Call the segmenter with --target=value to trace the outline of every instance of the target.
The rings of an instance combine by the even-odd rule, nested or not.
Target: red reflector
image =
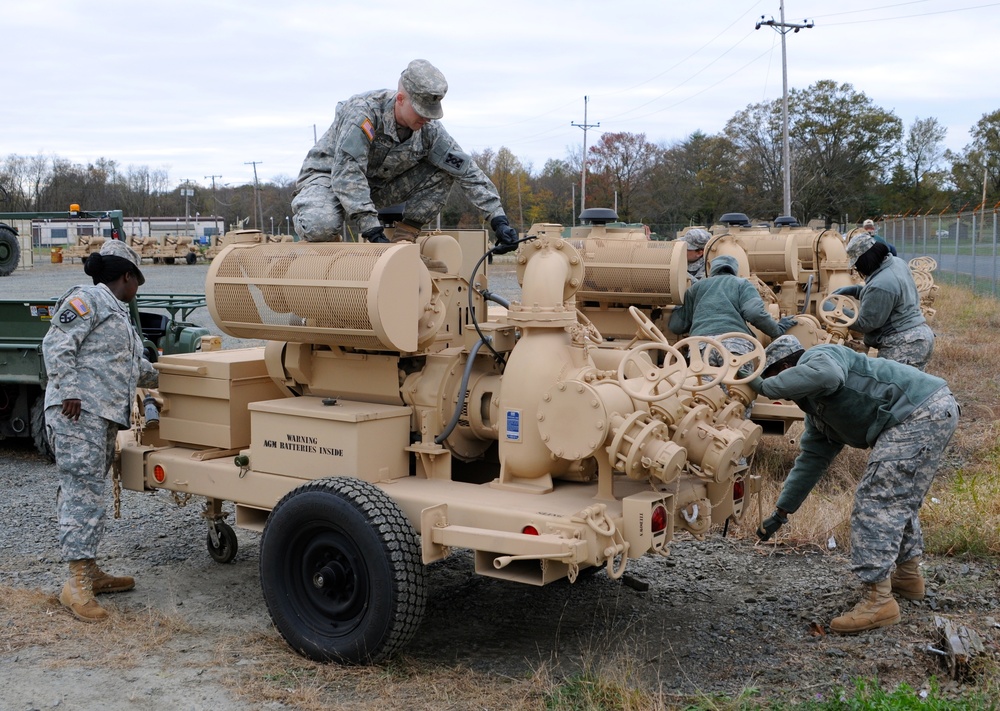
[[[163,483],[166,478],[165,469],[160,465],[155,465],[153,471],[153,477],[157,483]]]
[[[540,535],[538,529],[531,525],[527,525],[522,529],[522,533],[526,535],[532,535],[536,536]]]
[[[651,529],[654,534],[662,531],[666,528],[667,520],[667,513],[666,508],[662,505],[658,505],[653,508],[651,519]]]
[[[733,496],[734,500],[740,500],[744,498],[745,490],[745,484],[743,480],[738,480],[734,482],[733,489]]]

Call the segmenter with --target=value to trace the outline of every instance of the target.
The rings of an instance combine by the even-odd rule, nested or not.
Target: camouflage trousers
[[[62,415],[60,405],[46,409],[46,425],[55,456],[59,479],[56,501],[62,558],[66,561],[96,558],[98,545],[104,533],[106,513],[104,497],[106,475],[113,462],[116,438],[120,425],[83,410],[78,421],[72,421]]]
[[[892,335],[884,339],[882,344],[878,346],[878,357],[884,358],[910,365],[924,371],[931,357],[934,345],[934,335],[932,329],[926,324],[920,325]]]
[[[883,431],[872,450],[865,472],[857,488],[851,518],[851,568],[864,582],[873,583],[886,579],[891,573],[893,567],[923,554],[923,540],[918,512],[936,474],[945,449],[958,424],[959,409],[954,397],[947,387],[942,387],[902,422]]]
[[[405,201],[404,219],[416,225],[425,226],[443,209],[454,183],[454,177],[438,168],[427,163],[421,163],[402,174],[385,181],[371,179],[367,187],[370,191],[372,201],[378,210]],[[341,241],[346,217],[342,205],[334,196],[328,184],[319,182],[304,187],[292,200],[293,217],[296,233],[307,242]],[[366,186],[359,186],[359,191],[364,190]]]

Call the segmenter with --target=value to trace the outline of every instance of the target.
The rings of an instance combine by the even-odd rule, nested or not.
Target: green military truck
[[[2,299],[0,303],[0,439],[30,437],[41,454],[52,456],[44,434],[44,391],[47,381],[42,351],[42,341],[48,330],[56,305],[56,299]],[[131,305],[133,321],[141,331],[148,359],[155,361],[160,354],[190,353],[202,350],[202,337],[212,337],[210,330],[185,322],[190,313],[206,304],[204,295],[142,294]],[[165,309],[166,315],[148,309]]]

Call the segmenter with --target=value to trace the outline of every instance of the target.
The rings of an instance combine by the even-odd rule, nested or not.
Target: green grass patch
[[[1000,459],[1000,446],[996,445],[984,455],[984,461],[993,464],[987,470],[971,473],[960,471],[935,483],[921,511],[921,518],[925,541],[925,550],[930,553],[948,555],[968,554],[975,556],[1000,555],[1000,477],[996,476],[997,464]]]
[[[643,691],[629,687],[609,677],[588,673],[569,677],[547,692],[544,699],[544,708],[550,711],[635,711],[658,708],[656,701]]]

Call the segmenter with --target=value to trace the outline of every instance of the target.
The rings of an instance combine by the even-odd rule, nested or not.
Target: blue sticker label
[[[521,413],[517,410],[507,410],[505,413],[505,420],[506,424],[505,433],[505,441],[521,441]]]

